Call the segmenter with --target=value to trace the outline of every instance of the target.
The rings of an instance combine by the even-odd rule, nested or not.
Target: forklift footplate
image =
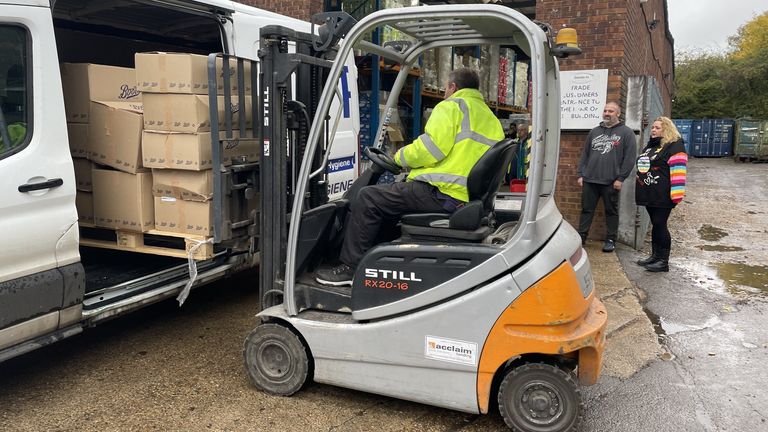
[[[109,228],[98,227],[80,223],[80,245],[91,247],[165,256],[180,258],[188,258],[189,252],[194,248],[193,256],[194,260],[206,260],[214,257],[214,247],[207,237],[188,234],[151,230],[144,232],[138,232]]]

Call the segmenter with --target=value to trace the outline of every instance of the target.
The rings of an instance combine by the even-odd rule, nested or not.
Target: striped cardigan
[[[671,156],[668,161],[670,173],[670,199],[676,204],[682,201],[685,195],[685,190],[688,155],[684,152],[680,152]]]

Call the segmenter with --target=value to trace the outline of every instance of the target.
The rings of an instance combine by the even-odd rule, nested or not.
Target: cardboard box
[[[190,201],[186,201],[171,197],[154,197],[155,213],[155,226],[156,230],[182,233],[205,236],[209,236],[213,234],[213,220],[212,201],[202,202]]]
[[[93,195],[92,193],[78,190],[76,193],[76,207],[78,215],[78,221],[82,223],[94,224],[94,206]]]
[[[152,192],[155,197],[170,197],[190,201],[209,201],[213,196],[213,175],[212,170],[198,171],[170,170],[164,169],[157,169],[152,170],[153,178],[153,185]]]
[[[94,168],[92,172],[94,212],[94,223],[99,226],[118,229],[144,232],[154,228],[154,210],[152,192],[152,177],[150,172],[141,172],[134,174],[113,170]]]
[[[89,160],[80,158],[74,158],[73,160],[76,184],[76,190],[81,191],[92,192],[92,168],[93,164]]]
[[[135,53],[136,79],[139,91],[150,93],[208,94],[208,57],[203,55],[180,53],[157,52]],[[237,92],[238,88],[237,75],[237,60],[230,58],[230,92]],[[223,94],[223,58],[217,58],[217,94]],[[246,61],[244,65],[244,74],[245,93],[251,93],[251,63]]]
[[[144,131],[142,135],[142,148],[143,166],[147,168],[165,168],[198,171],[212,168],[212,154],[210,132],[203,132],[192,134],[173,132],[162,132]],[[258,162],[261,151],[261,146],[258,140],[247,139],[243,140],[237,138],[239,132],[234,130],[233,138],[224,142],[223,147],[223,161],[225,165],[229,165],[232,159],[244,160],[251,162]],[[222,139],[226,136],[221,132]]]
[[[88,145],[88,131],[89,127],[87,123],[67,123],[68,138],[71,155],[76,158],[88,158],[87,143]]]
[[[88,136],[88,151],[89,159],[97,163],[109,166],[130,173],[135,173],[141,169],[141,139],[143,124],[143,118],[141,112],[141,105],[127,102],[92,102]]]
[[[87,123],[89,119],[90,101],[122,102],[141,102],[141,93],[137,88],[135,70],[131,68],[127,68],[103,65],[80,63],[62,63],[61,68],[62,82],[65,105],[66,118],[68,122],[81,123]]]
[[[210,131],[211,125],[208,96],[192,94],[168,94],[146,93],[143,100],[144,114],[144,129],[152,131],[163,131],[193,133]],[[231,100],[232,126],[235,128],[239,127],[239,117],[238,113],[241,107],[236,96]],[[252,112],[251,97],[247,95],[244,102],[245,108],[246,128],[250,128],[252,120]],[[220,129],[224,125],[224,97],[219,95],[217,104]]]

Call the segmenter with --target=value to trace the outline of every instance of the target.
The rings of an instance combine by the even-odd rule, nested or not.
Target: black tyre
[[[246,338],[244,346],[244,356],[245,366],[252,384],[260,390],[274,395],[289,396],[301,389],[307,379],[309,371],[309,363],[307,349],[297,335],[285,326],[270,323],[259,325]]]
[[[581,418],[581,405],[580,392],[573,374],[551,365],[540,363],[529,363],[507,371],[498,391],[498,400],[500,412],[507,426],[514,430],[528,432],[546,432],[577,431]]]

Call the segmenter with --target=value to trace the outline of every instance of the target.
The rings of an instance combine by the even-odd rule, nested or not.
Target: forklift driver
[[[467,175],[484,153],[492,146],[505,137],[502,125],[484,101],[479,89],[479,76],[473,69],[461,68],[452,71],[446,84],[445,100],[437,104],[425,126],[425,133],[397,152],[394,159],[397,164],[410,172],[405,182],[368,186],[362,189],[357,198],[351,205],[351,213],[346,224],[339,265],[318,270],[315,279],[322,284],[340,286],[352,284],[355,268],[364,255],[374,244],[383,224],[396,224],[402,215],[412,213],[439,212],[453,212],[468,202]]]

